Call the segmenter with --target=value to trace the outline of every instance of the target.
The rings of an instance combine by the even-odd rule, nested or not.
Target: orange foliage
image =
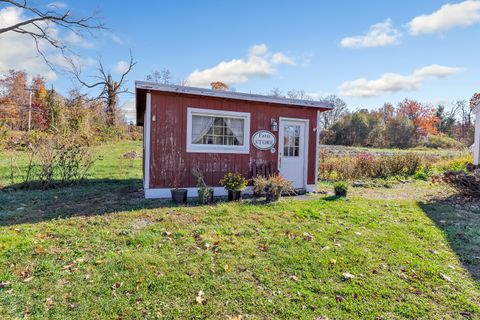
[[[230,87],[226,84],[222,82],[218,81],[214,82],[211,82],[210,84],[212,89],[214,90],[218,90],[227,91],[229,88]]]
[[[412,121],[418,133],[422,135],[434,134],[438,133],[437,126],[440,120],[436,115],[435,109],[421,104],[420,102],[413,100],[406,99],[400,103],[398,107],[397,112],[399,115],[409,119]]]
[[[472,109],[474,108],[480,104],[480,93],[474,93],[471,99],[470,100],[470,108]]]

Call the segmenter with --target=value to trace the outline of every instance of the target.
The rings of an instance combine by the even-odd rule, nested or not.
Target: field
[[[4,188],[0,193],[0,318],[65,319],[153,319],[158,318],[267,319],[474,319],[480,316],[480,209],[474,205],[461,205],[443,199],[450,193],[442,187],[421,181],[395,184],[389,188],[354,188],[346,199],[336,198],[327,193],[295,198],[285,198],[275,205],[248,200],[237,203],[219,202],[210,206],[174,207],[167,201],[142,199],[141,160],[126,160],[120,156],[130,150],[140,151],[141,143],[126,142],[97,148],[98,159],[88,181],[80,185],[50,190],[11,191],[9,155],[0,156],[0,183]],[[319,191],[331,191],[330,183],[322,183]],[[17,161],[20,167],[27,160],[21,156]]]

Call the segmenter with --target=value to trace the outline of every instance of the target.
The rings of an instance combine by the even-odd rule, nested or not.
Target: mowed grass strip
[[[333,200],[329,198],[312,197],[307,200],[284,199],[280,203],[267,205],[248,201],[207,206],[147,209],[0,227],[0,318],[13,319],[17,318],[82,319],[200,318],[223,319],[240,315],[247,319],[283,318],[296,319],[312,319],[323,316],[333,319],[455,319],[480,317],[480,286],[463,267],[444,234],[415,201],[405,200],[367,200],[360,198]]]

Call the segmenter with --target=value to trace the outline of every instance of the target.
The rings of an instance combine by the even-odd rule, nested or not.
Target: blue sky
[[[71,43],[82,57],[85,75],[91,74],[96,59],[101,56],[104,63],[115,75],[118,61],[127,60],[130,48],[137,63],[128,78],[131,90],[135,80],[143,80],[150,71],[168,68],[176,81],[188,80],[188,85],[203,86],[213,79],[226,82],[238,91],[264,93],[275,87],[285,92],[291,89],[302,89],[316,97],[334,93],[344,99],[351,109],[380,107],[386,101],[395,103],[407,97],[430,103],[447,102],[460,99],[469,99],[480,87],[479,39],[480,33],[480,2],[474,1],[325,1],[147,1],[124,5],[117,1],[63,1],[60,5],[82,14],[98,9],[110,30],[98,33],[94,38],[72,39]],[[50,75],[49,80],[61,91],[71,87],[71,82],[62,74]],[[32,55],[33,64],[23,63],[17,67],[30,68],[32,72],[49,73]],[[0,71],[8,67],[16,67],[18,63],[0,53]],[[19,39],[0,39],[2,49]],[[124,95],[121,103],[131,101],[134,96]]]

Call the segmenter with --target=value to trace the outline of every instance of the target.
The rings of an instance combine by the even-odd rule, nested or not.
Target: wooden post
[[[474,161],[473,165],[478,166],[480,163],[480,104],[473,109],[473,111],[475,115],[475,124],[474,143],[473,145]]]

